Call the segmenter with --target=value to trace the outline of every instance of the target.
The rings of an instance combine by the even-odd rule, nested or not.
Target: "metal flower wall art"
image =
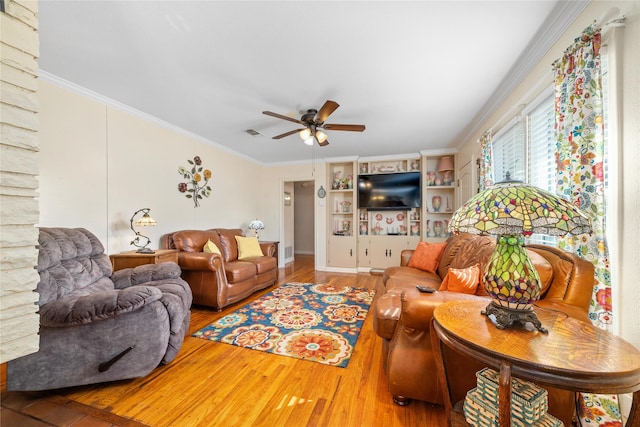
[[[185,193],[185,197],[192,199],[194,203],[194,207],[199,207],[200,205],[199,200],[210,195],[212,190],[208,183],[213,173],[209,169],[205,169],[202,165],[202,161],[199,156],[195,156],[192,160],[187,160],[190,166],[188,167],[180,166],[178,170],[179,174],[187,181],[178,184],[178,189],[181,193]]]

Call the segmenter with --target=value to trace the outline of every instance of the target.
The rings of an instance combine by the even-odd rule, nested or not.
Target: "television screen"
[[[421,195],[420,172],[401,172],[403,173],[374,174],[358,175],[358,208],[372,210],[407,210],[421,207]]]

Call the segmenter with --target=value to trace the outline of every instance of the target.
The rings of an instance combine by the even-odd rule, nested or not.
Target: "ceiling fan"
[[[309,109],[303,114],[299,120],[291,117],[263,110],[263,114],[289,121],[305,126],[304,128],[292,130],[273,137],[273,139],[280,139],[298,133],[303,140],[308,145],[312,145],[314,140],[321,146],[325,146],[329,144],[327,136],[322,130],[352,131],[357,132],[361,132],[365,130],[365,125],[341,124],[333,124],[325,123],[326,119],[340,106],[335,101],[327,100],[319,111],[315,109]]]

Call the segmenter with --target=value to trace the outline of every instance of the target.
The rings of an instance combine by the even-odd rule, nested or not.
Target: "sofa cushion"
[[[244,260],[250,258],[264,256],[258,241],[256,237],[252,237],[234,236],[238,247],[238,260]]]
[[[235,236],[243,236],[242,230],[238,229],[221,229],[219,228],[214,230],[218,233],[219,240],[221,245],[218,247],[221,249],[223,256],[225,262],[234,261],[238,259],[238,248]]]
[[[241,261],[233,261],[225,263],[225,269],[227,281],[230,283],[237,283],[249,279],[257,275],[257,269],[255,264],[251,262]]]
[[[435,273],[438,267],[439,262],[444,250],[447,245],[447,242],[437,243],[419,242],[414,253],[412,255],[407,266],[417,268],[424,271]]]
[[[478,263],[472,266],[464,269],[459,269],[449,268],[448,272],[441,284],[439,291],[447,291],[469,294],[475,294],[480,281],[480,267]]]

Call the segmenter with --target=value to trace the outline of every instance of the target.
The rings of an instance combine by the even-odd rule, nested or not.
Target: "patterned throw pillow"
[[[464,269],[459,269],[449,268],[448,272],[441,284],[439,291],[446,291],[470,294],[475,294],[480,281],[480,267],[478,263],[472,266]]]
[[[440,261],[442,255],[448,242],[436,243],[419,242],[409,261],[408,266],[411,267],[417,268],[424,271],[435,273]]]
[[[203,248],[203,252],[207,253],[211,253],[221,255],[221,253],[217,245],[210,240],[208,240],[204,246]]]
[[[255,257],[264,256],[258,241],[257,237],[250,237],[234,236],[237,242],[238,248],[238,260]]]

